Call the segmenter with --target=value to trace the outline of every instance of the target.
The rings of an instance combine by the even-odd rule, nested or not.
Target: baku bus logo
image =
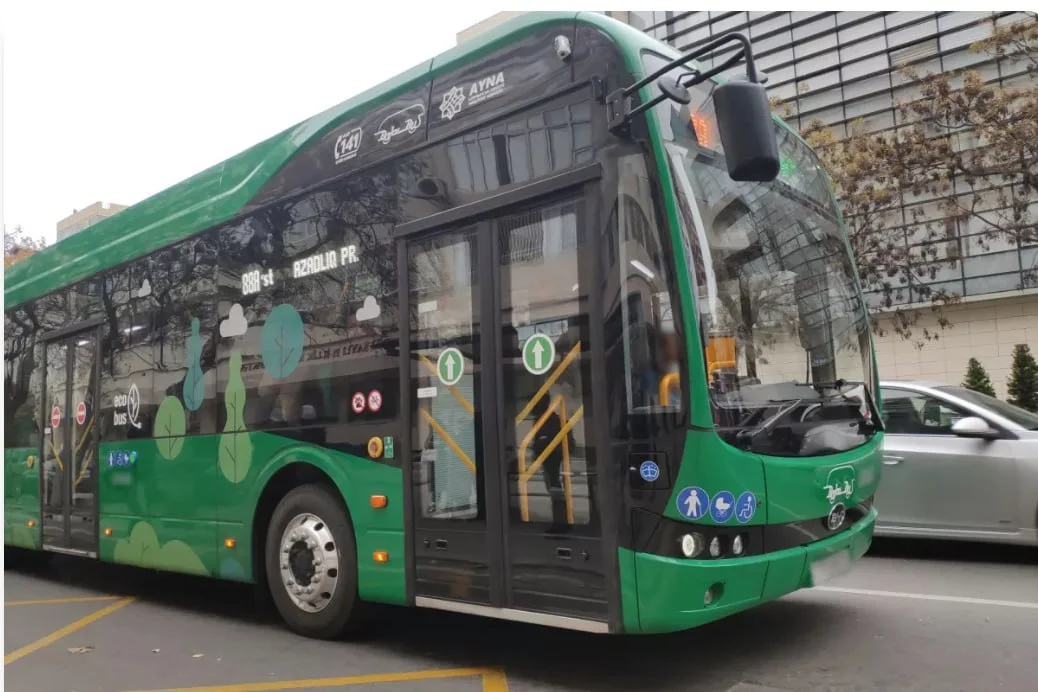
[[[395,137],[402,134],[412,135],[422,126],[426,112],[423,104],[414,104],[388,116],[383,120],[375,134],[376,139],[382,144],[387,144]]]
[[[856,481],[856,472],[853,466],[846,465],[836,467],[830,470],[826,482],[823,487],[826,492],[826,496],[829,503],[834,503],[840,498],[850,498],[853,493]]]

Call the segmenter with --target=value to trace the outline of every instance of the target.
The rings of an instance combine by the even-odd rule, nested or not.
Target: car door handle
[[[895,456],[883,456],[883,465],[897,465],[901,463],[904,459],[903,457]]]

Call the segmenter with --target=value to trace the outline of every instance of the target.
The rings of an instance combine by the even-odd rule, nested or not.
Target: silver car
[[[940,538],[1038,545],[1038,415],[963,387],[920,381],[882,381],[881,388],[883,421],[886,429],[882,479],[874,501],[879,514],[875,530],[877,536]]]

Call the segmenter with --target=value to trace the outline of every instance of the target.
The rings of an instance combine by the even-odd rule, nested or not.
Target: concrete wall
[[[501,11],[476,24],[457,33],[457,43],[460,44],[510,19],[523,13],[522,11]]]
[[[114,215],[127,208],[126,205],[102,202],[96,202],[83,209],[73,210],[72,214],[57,222],[57,241],[62,240],[103,219]]]
[[[934,315],[927,313],[921,317],[919,325],[939,332],[940,339],[926,343],[921,350],[911,341],[906,341],[889,331],[884,337],[875,337],[880,376],[887,379],[922,378],[941,381],[950,384],[959,384],[964,378],[969,358],[976,357],[987,371],[998,397],[1007,398],[1006,385],[1010,372],[1013,347],[1019,343],[1027,343],[1033,352],[1038,351],[1038,290],[1029,294],[978,300],[946,308],[945,315],[953,325],[941,331]]]

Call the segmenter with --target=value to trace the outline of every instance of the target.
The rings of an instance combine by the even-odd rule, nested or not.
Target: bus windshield
[[[801,455],[828,453],[864,444],[870,432],[862,432],[873,416],[869,391],[875,391],[868,320],[855,277],[855,270],[827,178],[816,155],[783,125],[775,123],[781,162],[779,177],[770,183],[733,181],[728,175],[713,110],[710,83],[691,88],[692,102],[684,106],[665,101],[657,109],[682,221],[684,251],[695,282],[698,319],[706,355],[714,419],[723,437],[731,442],[775,419],[802,425],[800,435],[793,429],[790,444],[751,449],[767,453]],[[850,435],[837,442],[831,434],[821,448],[804,444],[807,428],[833,424]]]

